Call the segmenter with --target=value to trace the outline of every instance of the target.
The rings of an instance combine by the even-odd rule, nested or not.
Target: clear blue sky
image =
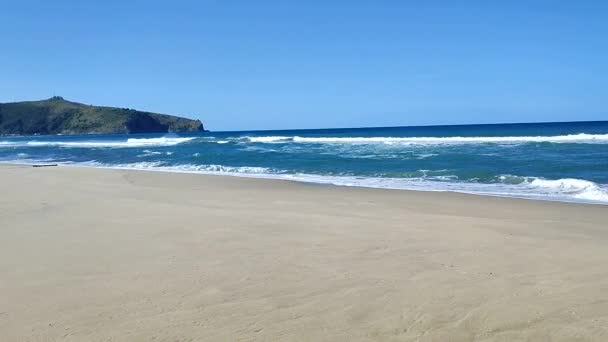
[[[54,93],[74,101],[139,109],[201,118],[209,129],[220,130],[376,126],[541,121],[608,120],[608,1],[249,1],[26,1],[0,1],[0,102],[48,98]]]

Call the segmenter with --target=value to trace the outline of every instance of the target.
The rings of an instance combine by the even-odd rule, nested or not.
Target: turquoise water
[[[52,162],[74,165],[222,174],[285,179],[336,185],[419,190],[453,191],[539,199],[600,203],[608,203],[608,121],[592,122],[408,127],[306,130],[219,132],[173,134],[6,137],[0,138],[0,161],[25,163]]]

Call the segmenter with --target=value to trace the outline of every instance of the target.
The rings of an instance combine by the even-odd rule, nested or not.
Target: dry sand
[[[557,340],[608,341],[608,206],[535,201],[456,194],[331,187],[281,181],[186,174],[63,167],[36,168],[6,164],[0,167],[0,341],[254,341],[482,341]]]

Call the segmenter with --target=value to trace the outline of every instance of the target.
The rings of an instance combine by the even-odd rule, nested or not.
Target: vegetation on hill
[[[204,127],[200,120],[194,120],[175,116],[139,111],[133,109],[95,106],[68,101],[60,97],[56,96],[47,100],[6,103],[0,103],[0,135],[67,134],[135,133],[156,133],[202,131]]]

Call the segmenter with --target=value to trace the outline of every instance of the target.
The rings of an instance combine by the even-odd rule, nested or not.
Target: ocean
[[[608,121],[588,122],[507,124],[334,129],[216,132],[173,134],[51,136],[0,137],[0,162],[19,163],[56,163],[68,165],[199,173],[270,178],[334,185],[433,191],[448,191],[523,198],[608,204]]]

